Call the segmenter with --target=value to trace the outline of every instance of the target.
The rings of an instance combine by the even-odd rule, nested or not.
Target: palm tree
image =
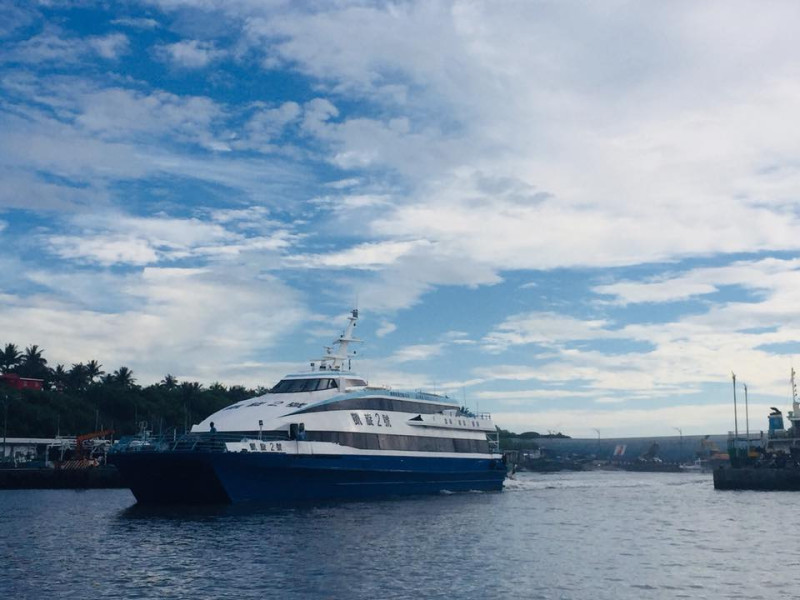
[[[178,382],[177,378],[170,374],[166,374],[159,384],[160,386],[169,391],[174,390],[178,386]]]
[[[184,382],[179,385],[181,390],[185,396],[193,396],[197,393],[201,391],[203,387],[199,382]]]
[[[47,374],[47,368],[46,370],[47,361],[43,356],[43,350],[37,345],[31,345],[25,349],[25,353],[22,357],[19,370],[20,374],[26,377],[39,378],[44,379]]]
[[[191,400],[201,391],[203,386],[198,382],[184,382],[180,384],[180,388],[183,398],[184,420],[184,432],[188,432],[189,423],[191,419]]]
[[[61,392],[66,385],[69,377],[69,374],[65,368],[63,364],[58,364],[55,368],[51,370],[51,376],[54,384],[57,391]]]
[[[249,390],[241,385],[231,385],[228,391],[228,395],[231,400],[238,401],[245,399],[254,395]]]
[[[133,376],[133,372],[125,366],[121,366],[120,368],[113,373],[113,381],[118,384],[122,385],[124,387],[133,387],[135,380]]]
[[[96,378],[100,377],[106,373],[102,369],[102,365],[97,362],[96,360],[92,359],[85,365],[87,377],[88,377],[89,383],[93,383]]]
[[[219,382],[214,382],[208,387],[209,391],[220,393],[224,393],[226,390],[225,386]]]
[[[0,370],[3,373],[11,372],[14,368],[20,364],[21,356],[22,356],[17,346],[12,343],[8,343],[0,353]]]
[[[70,388],[77,391],[85,389],[89,381],[87,367],[82,363],[78,363],[72,365],[68,375],[68,383]]]

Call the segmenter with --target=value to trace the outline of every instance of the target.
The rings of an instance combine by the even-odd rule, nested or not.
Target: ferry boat
[[[119,441],[109,453],[107,461],[116,465],[139,503],[205,503],[284,502],[330,499],[355,499],[400,495],[469,491],[501,491],[506,472],[497,431],[489,414],[475,414],[445,396],[417,391],[407,392],[369,384],[365,378],[350,370],[352,355],[348,346],[360,341],[353,336],[359,316],[356,309],[349,314],[347,327],[321,359],[311,363],[311,371],[284,376],[267,394],[232,404],[206,418],[183,437],[170,440],[154,438],[147,433]]]

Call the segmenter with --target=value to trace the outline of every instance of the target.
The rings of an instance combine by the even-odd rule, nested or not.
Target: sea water
[[[797,540],[799,494],[714,491],[710,475],[658,473],[585,472],[553,474],[520,473],[499,493],[473,493],[284,507],[244,506],[193,508],[140,508],[128,490],[54,491],[0,491],[0,599],[100,598],[250,599],[515,598],[621,599],[632,598],[788,598],[800,596],[797,580],[800,545]]]

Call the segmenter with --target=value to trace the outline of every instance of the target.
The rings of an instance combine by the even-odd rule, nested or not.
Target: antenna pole
[[[749,439],[750,441],[749,434],[749,420],[748,397],[748,389],[746,384],[743,384],[745,397],[746,417],[746,432],[748,447],[748,453],[749,451]]]
[[[733,392],[734,414],[735,423],[734,438],[734,449],[736,448],[736,444],[738,441],[738,418],[737,409],[736,386],[736,377],[735,373],[732,373],[733,387]]]

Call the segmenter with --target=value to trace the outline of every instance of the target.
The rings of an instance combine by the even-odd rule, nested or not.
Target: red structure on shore
[[[0,384],[3,384],[18,390],[36,390],[41,391],[43,388],[44,380],[40,379],[22,377],[15,373],[0,374]]]

